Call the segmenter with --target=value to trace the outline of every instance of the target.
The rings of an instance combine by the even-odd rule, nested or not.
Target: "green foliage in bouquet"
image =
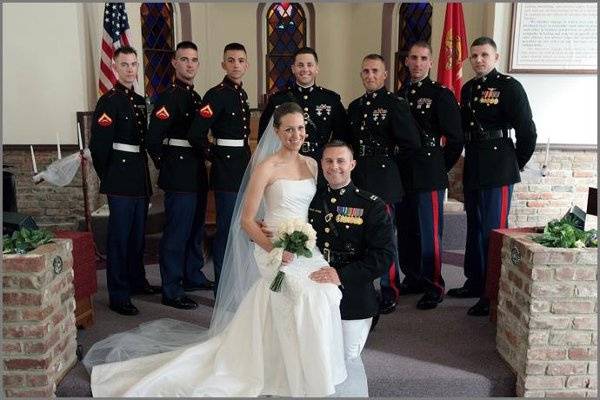
[[[284,234],[283,237],[274,242],[274,247],[282,248],[287,251],[299,256],[303,256],[308,258],[312,257],[312,252],[306,248],[306,244],[308,240],[308,236],[304,233],[299,231],[295,231],[291,234]]]
[[[274,242],[274,247],[278,248],[282,248],[287,251],[297,255],[297,256],[312,257],[312,252],[306,247],[309,237],[304,233],[296,230],[291,234],[286,233],[282,235],[282,237]],[[275,292],[279,292],[285,276],[284,271],[278,271],[277,275],[270,286],[270,289]]]
[[[22,228],[12,233],[12,236],[6,235],[3,236],[3,254],[24,254],[36,248],[41,245],[48,243],[53,239],[52,233],[43,229],[32,230],[27,228]]]
[[[570,248],[597,247],[597,233],[596,229],[585,231],[576,227],[576,219],[571,215],[568,214],[560,220],[553,220],[548,223],[544,229],[542,236],[536,237],[533,240],[547,247]]]

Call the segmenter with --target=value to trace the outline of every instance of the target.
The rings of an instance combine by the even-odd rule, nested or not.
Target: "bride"
[[[246,172],[235,210],[224,263],[224,270],[209,331],[192,343],[174,350],[139,357],[142,352],[127,360],[107,363],[107,354],[114,354],[115,350],[95,344],[86,357],[101,353],[104,363],[94,366],[91,375],[92,394],[96,397],[139,396],[228,396],[247,397],[263,395],[290,396],[327,396],[335,393],[335,387],[347,378],[339,307],[341,292],[335,284],[315,282],[309,278],[310,273],[328,265],[316,247],[311,258],[299,257],[283,252],[281,270],[285,271],[285,280],[279,293],[268,288],[277,272],[266,260],[274,244],[265,235],[256,221],[264,218],[265,226],[272,228],[291,218],[307,219],[309,205],[316,191],[317,165],[313,159],[298,153],[306,135],[302,109],[296,103],[284,103],[275,110],[271,129],[263,136]],[[121,346],[142,346],[142,338],[131,339]],[[165,341],[171,340],[170,333],[163,330],[155,331]]]

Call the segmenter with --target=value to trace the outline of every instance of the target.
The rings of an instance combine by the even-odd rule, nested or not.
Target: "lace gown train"
[[[218,335],[206,341],[177,350],[119,362],[97,365],[92,369],[91,386],[94,397],[141,396],[241,396],[246,397],[264,395],[291,396],[327,396],[335,393],[335,387],[346,379],[341,322],[339,308],[341,293],[334,284],[319,284],[309,279],[307,275],[327,264],[316,248],[311,258],[299,257],[285,267],[286,277],[280,293],[268,289],[277,271],[267,267],[267,253],[256,245],[254,254],[262,276],[250,289],[227,328]],[[265,189],[266,214],[264,223],[273,227],[290,218],[306,218],[309,205],[316,189],[314,179],[296,181],[279,179]]]

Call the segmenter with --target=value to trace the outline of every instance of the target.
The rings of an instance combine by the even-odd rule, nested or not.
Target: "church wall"
[[[56,143],[56,134],[60,133],[62,143],[76,143],[75,115],[74,110],[82,110],[87,108],[82,92],[86,78],[80,60],[84,50],[79,39],[81,26],[71,22],[79,20],[78,5],[74,4],[4,4],[3,9],[3,81],[2,85],[3,99],[3,117],[2,126],[4,142],[17,144]]]
[[[516,74],[510,73],[521,82],[527,92],[538,133],[538,143],[546,143],[549,137],[551,144],[578,144],[597,145],[598,128],[597,123],[597,74]],[[512,23],[512,4],[506,3],[497,3],[495,7],[494,36],[500,55],[499,70],[504,73],[508,72],[510,45],[510,35]]]

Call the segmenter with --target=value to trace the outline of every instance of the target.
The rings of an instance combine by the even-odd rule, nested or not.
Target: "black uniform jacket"
[[[404,192],[396,159],[402,162],[412,157],[413,153],[420,148],[420,140],[418,130],[411,113],[407,102],[388,91],[384,87],[372,93],[367,93],[355,100],[349,105],[348,114],[350,129],[350,136],[345,139],[352,144],[357,165],[352,174],[352,179],[357,186],[378,195],[387,203],[394,203],[400,200]]]
[[[205,156],[212,162],[210,173],[210,188],[217,191],[237,192],[251,155],[248,139],[250,132],[250,111],[247,101],[248,97],[241,84],[237,84],[226,77],[221,83],[207,91],[190,129],[188,139],[194,148],[204,152]],[[244,142],[243,146],[222,146],[217,143],[210,144],[208,140],[208,134],[209,128],[215,141],[219,139],[240,140]]]
[[[333,91],[314,85],[308,88],[303,88],[295,83],[287,88],[272,95],[260,118],[259,125],[259,140],[264,132],[275,109],[284,102],[295,102],[303,108],[305,117],[306,129],[308,136],[301,150],[302,154],[308,155],[320,161],[323,145],[333,139],[342,139],[347,132],[347,125],[346,112],[341,102],[339,95]]]
[[[147,122],[146,105],[143,97],[118,82],[114,87],[99,99],[93,116],[90,146],[94,167],[100,180],[100,192],[106,194],[139,197],[151,196],[152,192],[149,174],[145,144],[147,133]],[[113,149],[113,143],[139,146],[139,152],[132,152]]]
[[[527,96],[521,84],[510,76],[499,73],[494,69],[484,77],[471,79],[462,87],[461,98],[462,124],[466,139],[463,181],[464,190],[486,189],[520,182],[520,173],[533,154],[537,137],[536,130]],[[515,129],[516,146],[510,137],[492,138],[494,131],[511,129]]]
[[[159,95],[150,119],[148,145],[148,151],[155,164],[160,169],[158,184],[160,188],[166,191],[181,192],[198,192],[207,190],[208,182],[206,168],[202,152],[191,147],[178,146],[163,144],[165,141],[169,142],[173,139],[186,144],[189,130],[201,101],[200,95],[194,91],[193,86],[176,79],[174,83]]]
[[[411,111],[420,131],[422,146],[405,165],[400,165],[403,181],[407,190],[416,191],[427,191],[443,189],[448,186],[448,178],[447,174],[459,158],[463,148],[464,136],[462,131],[459,106],[453,94],[450,90],[427,77],[422,80],[408,85],[401,90],[399,95],[408,101]],[[445,146],[440,147],[441,137],[445,137]]]
[[[370,318],[378,313],[378,301],[373,282],[384,273],[392,262],[394,252],[393,231],[390,217],[386,213],[385,204],[376,196],[357,188],[351,183],[342,189],[335,190],[328,188],[318,191],[309,207],[309,221],[317,232],[317,245],[331,265],[336,269],[342,285],[341,290],[343,294],[340,306],[342,319],[348,320]]]

